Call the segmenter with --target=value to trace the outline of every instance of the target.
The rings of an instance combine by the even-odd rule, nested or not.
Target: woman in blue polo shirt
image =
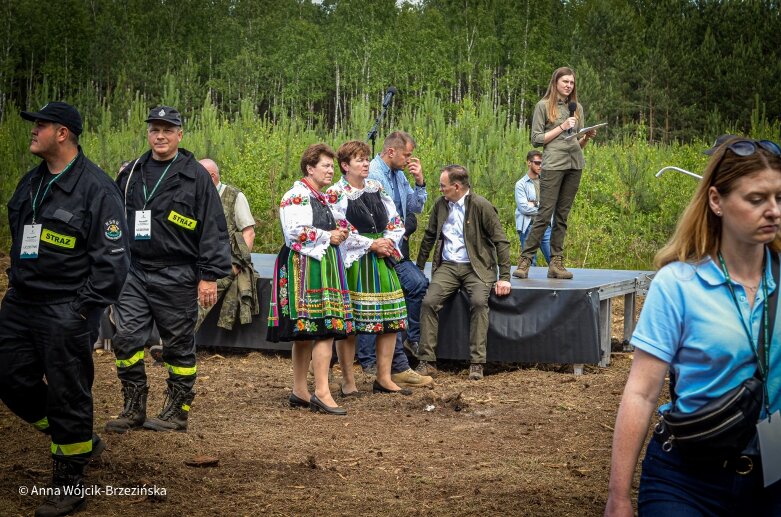
[[[757,372],[756,345],[763,328],[766,300],[777,287],[770,268],[771,254],[781,252],[781,150],[776,143],[731,137],[717,140],[703,177],[670,242],[656,256],[655,263],[660,269],[653,281],[631,342],[636,351],[616,421],[606,515],[632,515],[631,486],[636,465],[668,368],[675,377],[675,410],[689,414],[737,386]],[[676,446],[663,449],[660,439],[650,440],[642,466],[638,503],[639,515],[781,515],[781,480],[764,489],[761,462],[771,460],[746,451],[737,458],[719,458],[697,463],[682,457]],[[767,343],[767,375],[763,375],[768,397],[759,419],[781,409],[781,330],[776,330]],[[670,408],[669,402],[658,410]]]

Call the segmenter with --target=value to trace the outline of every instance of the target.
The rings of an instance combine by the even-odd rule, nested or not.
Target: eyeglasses
[[[531,163],[537,166],[540,166],[542,163],[542,161],[532,161]]]
[[[761,148],[773,155],[777,156],[781,156],[781,147],[775,142],[768,140],[739,139],[729,144],[726,148],[731,151],[736,155],[742,157],[746,157],[754,155]],[[711,178],[715,178],[715,173],[719,168],[726,155],[726,150],[720,158],[713,170],[714,174]]]

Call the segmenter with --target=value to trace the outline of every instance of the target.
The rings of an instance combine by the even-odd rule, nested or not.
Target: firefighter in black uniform
[[[36,516],[65,515],[87,503],[82,495],[66,495],[64,487],[83,486],[84,468],[91,456],[99,454],[106,446],[93,432],[93,401],[91,392],[94,375],[89,321],[98,321],[102,309],[117,300],[129,268],[128,238],[120,191],[108,175],[84,156],[77,140],[82,128],[81,116],[73,106],[53,101],[36,112],[21,112],[23,118],[34,122],[29,150],[44,160],[21,179],[8,205],[11,240],[9,286],[0,310],[0,397],[8,408],[37,429],[50,435],[53,463],[53,493],[36,512]]]
[[[130,273],[114,312],[116,328],[113,344],[118,375],[122,384],[124,408],[120,415],[106,423],[106,431],[121,432],[141,427],[159,431],[186,431],[190,406],[195,395],[196,363],[194,331],[199,305],[209,308],[216,303],[217,280],[231,273],[231,260],[226,223],[219,197],[208,173],[189,151],[178,147],[182,137],[182,124],[179,112],[171,107],[159,106],[152,109],[147,119],[147,138],[151,149],[120,172],[117,182],[124,195],[132,258]],[[169,372],[165,402],[157,418],[146,419],[147,381],[144,365],[144,348],[154,320],[157,324],[163,343],[162,359]]]

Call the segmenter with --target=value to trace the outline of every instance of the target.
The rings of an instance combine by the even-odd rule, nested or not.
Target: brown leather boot
[[[522,255],[519,260],[519,264],[516,270],[512,272],[512,276],[520,279],[524,279],[528,278],[529,270],[531,266],[531,260],[528,258]]]
[[[563,262],[563,256],[552,256],[547,276],[548,278],[563,279],[573,279],[573,274],[564,267]]]

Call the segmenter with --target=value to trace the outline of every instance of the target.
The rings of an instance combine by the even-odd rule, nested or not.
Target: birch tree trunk
[[[526,124],[526,116],[525,106],[526,96],[527,74],[528,39],[528,35],[530,19],[530,0],[527,0],[526,5],[525,25],[523,39],[523,57],[521,73],[521,89],[520,124],[524,127]]]
[[[339,119],[340,105],[340,72],[338,60],[335,64],[335,95],[334,118],[333,127],[335,132],[338,132]]]

